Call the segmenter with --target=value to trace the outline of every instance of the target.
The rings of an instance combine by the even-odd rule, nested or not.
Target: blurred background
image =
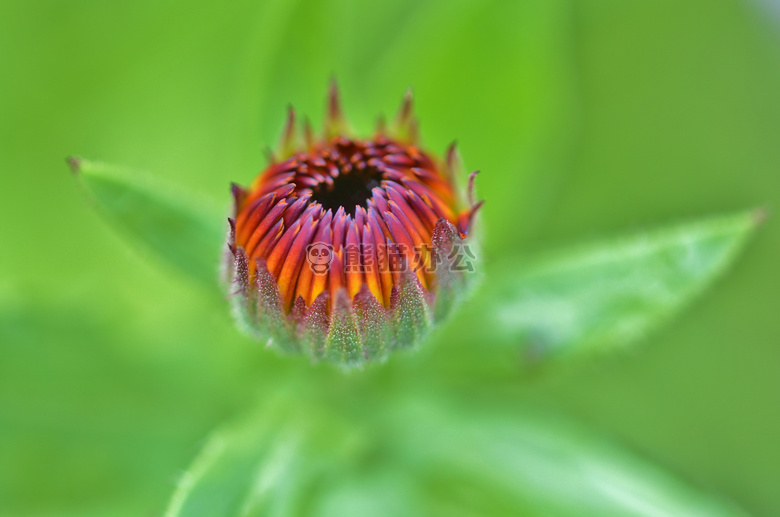
[[[457,137],[467,166],[482,169],[478,191],[489,203],[484,213],[487,257],[533,252],[563,243],[630,232],[681,219],[757,206],[780,207],[780,7],[776,0],[601,0],[411,1],[288,0],[219,2],[2,0],[0,10],[0,516],[160,515],[179,475],[216,424],[239,409],[272,357],[236,332],[223,304],[197,285],[125,243],[87,204],[63,161],[70,153],[142,169],[228,204],[229,181],[248,183],[265,164],[264,148],[276,142],[288,102],[319,124],[329,77],[339,78],[346,110],[357,128],[368,132],[377,115],[394,113],[406,88],[414,87],[424,142],[437,152]],[[733,272],[673,324],[621,356],[596,359],[519,385],[522,398],[581,419],[699,487],[731,497],[754,515],[780,515],[780,244],[776,215],[761,231]]]

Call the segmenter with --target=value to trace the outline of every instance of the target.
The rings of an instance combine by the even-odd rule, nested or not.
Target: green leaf
[[[150,175],[78,158],[69,158],[69,163],[75,175],[97,207],[124,232],[143,244],[175,269],[191,276],[207,284],[213,285],[218,277],[220,250],[224,245],[227,228],[225,216],[209,201],[196,198],[184,188],[168,184]]]
[[[299,394],[287,400],[279,399],[266,409],[215,435],[181,481],[165,517],[334,516],[466,516],[489,515],[555,516],[654,516],[663,515],[716,516],[743,515],[739,510],[695,490],[611,444],[558,419],[515,408],[487,408],[451,407],[423,396],[385,407],[380,411],[354,411],[320,402],[305,409]]]
[[[315,407],[303,412],[297,400],[277,398],[263,410],[249,416],[240,422],[215,433],[192,466],[181,479],[166,513],[165,517],[273,516],[300,515],[325,477],[337,475],[338,470],[351,462],[360,445],[354,432],[342,426],[333,415],[325,415]]]
[[[495,264],[493,281],[474,306],[489,308],[475,313],[483,320],[478,327],[482,330],[489,328],[490,332],[481,334],[481,340],[524,345],[529,357],[534,359],[559,358],[585,352],[612,350],[629,345],[683,309],[706,287],[722,274],[732,262],[764,215],[761,210],[705,219],[617,240],[598,243],[552,255],[520,269],[517,259]]]
[[[744,515],[739,509],[726,502],[698,491],[658,468],[643,461],[604,438],[582,429],[570,421],[534,411],[524,407],[500,407],[481,400],[480,407],[453,406],[416,400],[392,418],[395,443],[401,445],[396,454],[405,461],[428,492],[427,498],[453,511],[469,506],[473,515],[573,516],[711,516]],[[441,515],[452,515],[447,510]]]

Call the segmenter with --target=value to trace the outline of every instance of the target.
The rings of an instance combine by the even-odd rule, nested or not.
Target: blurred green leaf
[[[475,510],[471,515],[577,516],[719,516],[744,514],[732,505],[693,489],[665,472],[643,461],[609,441],[582,429],[570,421],[534,411],[524,407],[502,407],[480,400],[479,407],[453,406],[417,400],[393,416],[390,425],[399,458],[406,452],[411,460],[406,469],[415,472],[432,499],[436,498],[452,511],[466,507]]]
[[[490,332],[482,334],[482,340],[510,343],[523,343],[530,359],[559,358],[585,352],[609,350],[625,346],[646,335],[650,330],[687,306],[695,296],[718,277],[734,259],[764,215],[761,210],[711,218],[645,233],[622,239],[598,243],[548,256],[524,268],[518,268],[517,259],[493,264],[494,279],[475,306],[489,309],[476,313],[483,319],[480,329],[490,328]]]
[[[255,415],[214,435],[189,471],[182,478],[165,517],[183,517],[397,515],[467,516],[486,515],[562,516],[647,516],[670,515],[703,516],[743,515],[739,510],[693,489],[609,443],[581,431],[566,421],[512,408],[475,410],[465,407],[451,407],[421,396],[376,411],[345,411],[322,402],[302,407],[300,393],[293,398],[278,400]]]
[[[182,477],[165,517],[267,516],[300,515],[308,505],[317,480],[336,473],[339,465],[345,466],[359,449],[355,433],[337,424],[337,419],[316,409],[306,412],[300,410],[300,405],[294,400],[279,402],[277,398],[272,405],[233,426],[219,431],[210,439],[192,466]]]
[[[96,162],[70,157],[69,162],[78,180],[99,209],[129,235],[142,243],[177,270],[185,273],[207,284],[214,284],[218,274],[220,247],[224,244],[227,227],[224,216],[211,202],[197,198],[183,189],[164,182],[148,174],[124,169]]]

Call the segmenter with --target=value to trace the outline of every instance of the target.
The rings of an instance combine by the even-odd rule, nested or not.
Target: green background
[[[663,222],[780,202],[780,57],[777,34],[780,12],[769,2],[575,0],[363,2],[341,0],[210,3],[4,0],[0,5],[0,451],[0,515],[157,515],[209,430],[243,406],[272,357],[235,331],[223,303],[140,250],[130,247],[90,209],[66,168],[63,157],[73,154],[141,168],[228,205],[228,181],[248,183],[264,164],[264,147],[275,144],[288,102],[319,124],[329,77],[340,80],[346,109],[357,128],[367,132],[378,114],[394,112],[406,87],[414,87],[425,143],[439,151],[457,137],[467,166],[482,169],[478,192],[489,201],[484,214],[486,259],[555,247],[559,244],[648,228]],[[691,310],[635,349],[517,382],[521,398],[577,416],[699,487],[728,496],[756,515],[780,515],[780,293],[778,278],[780,226],[771,218],[733,272]]]

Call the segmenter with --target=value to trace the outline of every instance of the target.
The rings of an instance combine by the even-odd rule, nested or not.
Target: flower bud
[[[459,197],[453,186],[460,164],[453,144],[442,161],[419,148],[411,95],[407,94],[395,122],[388,128],[381,122],[372,138],[360,139],[352,135],[343,116],[335,84],[331,90],[323,137],[315,137],[307,124],[299,133],[295,113],[291,108],[277,156],[247,189],[233,185],[234,215],[230,219],[227,256],[233,306],[239,319],[250,332],[276,349],[351,366],[386,358],[390,351],[412,347],[420,341],[432,324],[445,318],[466,291],[475,271],[473,239],[469,234],[481,202],[474,202],[474,172],[469,178],[466,199]]]

